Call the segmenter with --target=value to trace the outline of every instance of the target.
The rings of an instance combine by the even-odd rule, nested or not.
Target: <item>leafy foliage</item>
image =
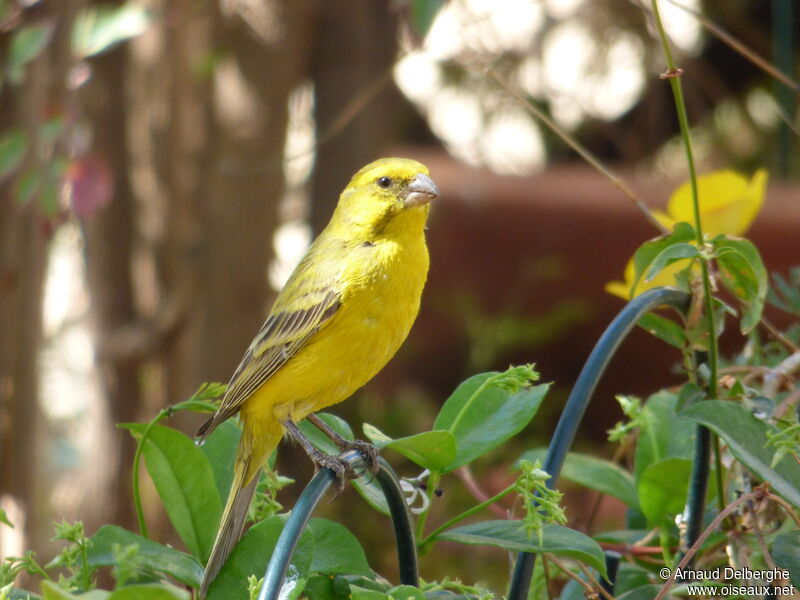
[[[668,213],[654,216],[669,231],[640,245],[625,271],[625,281],[609,284],[608,290],[627,299],[658,285],[674,286],[693,295],[693,305],[680,323],[650,313],[638,324],[684,353],[685,381],[678,389],[656,390],[647,398],[616,396],[627,419],[610,431],[609,440],[619,445],[612,460],[576,453],[568,454],[561,477],[624,505],[628,516],[623,530],[585,533],[568,527],[559,492],[548,488],[553,476],[540,470],[543,449],[529,450],[518,462],[519,472],[505,489],[428,530],[426,526],[442,480],[480,466],[499,447],[531,424],[548,390],[530,364],[475,375],[462,382],[444,402],[429,430],[394,438],[368,423],[362,431],[378,447],[401,455],[424,471],[403,481],[408,496],[425,500],[416,510],[418,547],[422,555],[442,541],[540,554],[530,600],[550,595],[549,572],[554,564],[567,581],[560,598],[599,596],[599,579],[607,576],[605,549],[623,550],[630,559],[622,564],[612,590],[616,598],[650,598],[667,592],[662,571],[699,554],[698,565],[727,565],[732,557],[755,568],[777,567],[788,570],[791,582],[800,586],[800,462],[796,388],[786,389],[799,369],[797,326],[765,344],[756,331],[767,300],[796,318],[800,313],[800,267],[773,279],[773,290],[757,247],[742,237],[762,206],[767,175],[762,168],[749,179],[729,171],[708,174],[678,188],[669,201]],[[81,522],[56,524],[56,536],[65,546],[48,564],[40,565],[33,553],[8,558],[0,567],[0,600],[25,597],[61,600],[188,599],[200,582],[231,480],[231,465],[241,433],[235,422],[223,423],[200,448],[185,434],[160,424],[177,410],[212,411],[224,385],[204,385],[192,398],[160,412],[149,424],[122,424],[137,440],[136,467],[141,457],[184,550],[149,539],[137,484],[134,489],[141,534],[106,524],[88,538]],[[450,579],[426,583],[420,588],[392,584],[373,571],[359,541],[344,526],[326,519],[312,519],[298,541],[282,596],[288,600],[430,600],[446,597],[489,599],[491,591]],[[36,203],[46,215],[57,215],[63,184],[72,178],[72,195],[79,194],[74,158],[66,153],[74,126],[59,114],[43,118],[34,133],[14,128],[0,136],[0,183],[11,179],[19,203]],[[291,481],[270,470],[262,476],[247,531],[211,586],[210,600],[257,596],[263,573],[287,517],[275,494]],[[73,32],[73,49],[83,61],[143,32],[152,17],[139,4],[127,3],[113,7],[96,5],[82,12]],[[1,85],[18,86],[27,75],[27,68],[48,50],[54,24],[43,21],[18,27],[9,38]],[[721,290],[734,299],[741,334],[748,336],[745,348],[726,364],[717,365],[718,338],[732,309],[717,293]],[[512,345],[543,323],[504,319],[481,331],[495,331],[491,346]],[[443,3],[439,0],[408,0],[405,4],[417,35],[425,36]],[[708,528],[706,538],[686,539],[690,516],[687,507],[693,494],[717,505],[699,525]],[[353,483],[372,508],[387,514],[386,502],[376,483],[367,476]],[[336,453],[336,446],[308,422],[301,429],[323,452]],[[481,512],[512,497],[507,519],[477,520]],[[21,572],[40,580],[41,596],[12,587]],[[333,414],[320,417],[344,438],[353,439],[351,427]],[[96,590],[98,569],[110,568],[115,584],[112,590]],[[699,451],[707,431],[715,435],[713,463]],[[28,155],[47,157],[41,163],[27,164]],[[12,526],[6,514],[0,511],[2,526]],[[714,482],[703,494],[702,477]],[[700,350],[713,356],[707,363],[699,357]]]

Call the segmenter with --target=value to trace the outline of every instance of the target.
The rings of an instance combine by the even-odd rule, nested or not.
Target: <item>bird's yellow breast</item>
[[[337,278],[342,284],[340,293],[341,305],[335,314],[308,343],[246,401],[242,409],[245,419],[271,419],[300,421],[309,414],[344,400],[376,374],[391,358],[405,339],[419,311],[421,294],[427,275],[429,260],[421,225],[399,235],[380,239],[371,244],[361,244],[349,250]]]

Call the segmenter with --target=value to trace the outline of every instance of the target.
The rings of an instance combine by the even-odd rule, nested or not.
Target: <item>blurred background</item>
[[[0,504],[16,527],[0,529],[0,555],[20,555],[29,547],[50,558],[53,520],[82,519],[89,533],[106,521],[136,529],[130,492],[133,440],[114,423],[148,420],[165,406],[185,399],[205,381],[227,381],[292,267],[328,219],[339,193],[356,169],[379,156],[402,155],[426,162],[443,193],[432,212],[428,233],[432,267],[419,318],[405,346],[380,376],[336,410],[357,431],[368,421],[394,437],[429,429],[438,408],[459,382],[477,372],[531,361],[554,386],[532,426],[501,451],[477,465],[474,477],[489,496],[511,480],[510,465],[524,449],[546,444],[571,385],[598,335],[623,303],[603,290],[606,281],[621,279],[626,261],[641,242],[659,233],[612,182],[589,165],[528,110],[532,105],[592,152],[649,205],[663,207],[675,186],[687,178],[670,88],[659,76],[665,63],[654,33],[649,4],[630,0],[193,0],[0,0]],[[768,270],[784,272],[798,260],[797,84],[778,81],[730,46],[726,33],[789,77],[798,77],[798,11],[794,0],[661,0],[661,8],[683,75],[700,172],[731,167],[749,175],[760,166],[771,170],[766,206],[749,235],[762,250]],[[624,346],[598,391],[578,444],[584,451],[606,452],[605,431],[621,418],[614,393],[646,394],[670,383],[678,353],[638,330]],[[391,576],[393,555],[367,506],[350,489],[321,513],[346,523],[365,542],[372,566]],[[461,548],[461,557],[443,552],[427,578],[472,571],[474,579],[499,577],[480,566],[487,551]],[[298,481],[279,498],[288,508],[311,474],[308,462],[298,449],[283,447],[277,468]],[[461,482],[449,479],[431,522],[470,502]],[[146,512],[160,540],[175,538],[150,489]],[[568,496],[573,523],[587,519],[584,498]],[[175,418],[170,424],[191,434],[203,419]],[[417,474],[395,454],[389,457],[403,476]]]

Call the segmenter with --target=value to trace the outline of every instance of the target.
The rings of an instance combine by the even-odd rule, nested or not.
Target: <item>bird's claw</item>
[[[379,469],[379,453],[377,449],[373,444],[360,440],[347,440],[342,443],[337,445],[342,452],[350,450],[356,450],[363,456],[366,464],[367,470],[374,475]]]
[[[336,456],[330,455],[317,451],[310,457],[315,467],[315,472],[323,468],[328,468],[334,473],[333,494],[331,501],[337,497],[343,492],[346,479],[354,479],[358,476],[349,464]]]
[[[345,460],[340,457],[327,454],[317,450],[310,457],[315,467],[315,472],[322,468],[327,468],[333,471],[335,477],[332,500],[342,493],[347,479],[357,479],[360,475],[353,467],[350,461]],[[379,452],[372,444],[359,440],[354,440],[341,444],[337,444],[343,452],[350,450],[356,450],[363,456],[368,470],[373,474],[377,473],[379,466]]]

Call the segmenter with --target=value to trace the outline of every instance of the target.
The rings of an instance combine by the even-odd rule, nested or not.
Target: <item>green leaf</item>
[[[210,553],[222,511],[220,496],[216,488],[213,470],[204,453],[186,436],[176,430],[155,424],[151,429],[143,447],[146,465],[173,526],[191,553],[205,563]],[[128,430],[140,437],[148,425],[142,424],[120,425]]]
[[[531,386],[531,382],[539,377],[530,366],[511,367],[506,372],[492,372],[476,375],[461,383],[442,407],[434,422],[433,430],[447,430],[455,436],[457,448],[456,457],[442,472],[448,472],[470,462],[479,456],[498,446],[523,429],[534,416],[548,389],[550,384]]]
[[[411,10],[411,22],[414,28],[420,37],[425,37],[429,30],[436,16],[443,4],[443,0],[411,0],[410,4]]]
[[[105,600],[113,598],[117,598],[116,594],[106,590],[92,590],[88,592],[80,594],[73,594],[60,587],[54,582],[45,580],[42,584],[43,599],[48,600]],[[21,590],[12,591],[9,600],[33,600],[40,597]],[[179,600],[188,600],[188,595],[182,595]],[[151,598],[151,596],[142,596],[143,600]],[[172,596],[166,600],[172,600]]]
[[[32,201],[37,195],[41,187],[41,181],[45,178],[45,174],[37,167],[24,170],[17,180],[15,188],[15,193],[17,201],[20,205],[25,205]]]
[[[617,498],[627,505],[638,509],[639,502],[632,475],[612,462],[584,454],[572,452],[567,455],[561,471],[560,477],[598,491],[604,494]],[[525,452],[519,459],[534,462],[538,459],[544,461],[547,451],[544,447]]]
[[[6,512],[1,507],[0,510],[0,523],[4,524],[12,528],[14,528],[14,526],[9,519]]]
[[[383,492],[373,476],[367,475],[351,482],[359,493],[374,509],[383,514],[389,515],[390,511]],[[337,455],[339,451],[335,444],[323,433],[310,422],[305,420],[298,424],[301,430],[315,447],[328,454]],[[316,413],[320,418],[343,438],[350,440],[355,439],[350,426],[342,419],[330,413]]]
[[[791,580],[795,587],[800,587],[800,531],[795,530],[786,532],[779,535],[774,540],[771,551],[772,557],[778,567],[790,570]]]
[[[675,394],[668,391],[661,391],[649,397],[638,418],[640,427],[639,438],[636,446],[634,466],[634,480],[638,483],[644,470],[651,464],[671,457],[686,458],[692,456],[695,432],[695,428],[686,418],[676,415],[675,408],[678,398]]]
[[[298,425],[302,432],[316,448],[330,455],[339,455],[339,448],[319,429],[307,420],[303,420]],[[348,440],[353,440],[354,436],[352,430],[347,422],[335,415],[330,413],[316,413],[322,420],[342,437]]]
[[[585,600],[586,596],[585,591],[583,586],[573,579],[570,578],[558,596],[558,600]],[[579,580],[586,581],[585,575],[581,574],[577,576],[581,579]],[[543,561],[536,561],[537,566]]]
[[[176,587],[165,583],[159,584],[142,584],[126,586],[116,590],[108,598],[108,600],[190,600],[190,595],[188,591]]]
[[[686,343],[686,335],[683,327],[671,320],[652,313],[647,313],[638,320],[637,325],[656,337],[661,340],[681,350],[683,349]]]
[[[363,549],[357,539],[345,526],[330,520],[319,518],[311,518],[309,525],[314,537],[314,551],[313,560],[310,567],[310,572],[329,574],[353,574],[370,575],[371,571]]]
[[[220,498],[226,498],[229,492],[233,478],[233,467],[242,431],[235,421],[228,420],[217,427],[199,448],[206,456],[213,472],[214,479]]]
[[[28,591],[14,588],[11,588],[9,593],[8,600],[41,600],[42,596]],[[0,587],[0,591],[4,590]]]
[[[800,317],[800,265],[790,268],[787,274],[788,279],[779,273],[772,273],[773,285],[768,288],[768,302],[774,306],[786,312]]]
[[[715,248],[716,261],[721,277],[722,283],[743,302],[744,307],[740,328],[743,335],[748,333],[760,322],[768,287],[768,280],[767,273],[759,253],[755,246],[748,240],[723,236],[719,236],[712,241]]]
[[[118,7],[106,6],[96,6],[82,11],[76,20],[73,30],[72,44],[74,52],[80,57],[84,58],[101,53],[115,45],[126,40],[139,35],[145,31],[151,22],[152,18],[148,10],[138,3],[130,2]]]
[[[776,448],[767,446],[767,432],[777,432],[777,429],[757,418],[747,409],[736,403],[716,400],[707,400],[691,406],[680,414],[708,427],[723,439],[734,456],[765,482],[769,482],[771,489],[796,506],[800,508],[800,466],[790,456],[786,456],[772,469],[770,465]]]
[[[382,592],[354,585],[350,585],[351,600],[387,600],[389,597],[387,593]]]
[[[65,130],[65,121],[63,117],[59,115],[48,119],[41,124],[38,129],[39,141],[50,146],[55,143]]]
[[[89,565],[93,567],[113,566],[115,562],[113,547],[116,543],[122,547],[133,545],[137,545],[139,550],[137,556],[144,566],[154,571],[168,575],[185,584],[197,588],[202,580],[203,568],[196,558],[190,555],[160,544],[140,536],[114,525],[104,525],[90,538],[92,542],[87,555]]]
[[[638,565],[625,562],[621,562],[619,566],[614,586],[614,595],[620,595],[628,591],[644,585],[648,585],[650,581],[648,571]]]
[[[655,277],[667,266],[675,262],[686,259],[699,257],[699,252],[696,246],[687,242],[676,242],[665,248],[656,255],[648,266],[644,278],[646,282],[651,280]]]
[[[441,471],[456,459],[456,440],[451,432],[443,430],[426,431],[415,435],[395,439],[391,438],[372,425],[365,423],[362,427],[364,433],[378,449],[389,448],[394,450],[424,468],[433,471]]]
[[[0,184],[15,172],[21,166],[27,150],[27,139],[23,131],[16,129],[12,129],[0,138]]]
[[[657,597],[658,594],[663,586],[656,584],[649,584],[634,588],[616,597],[616,600],[652,600]]]
[[[189,398],[191,399],[180,402],[174,405],[173,406],[174,411],[180,411],[184,410],[189,411],[198,412],[206,414],[215,413],[219,407],[219,403],[206,400],[198,400]]]
[[[409,585],[399,585],[389,590],[389,596],[395,600],[425,600],[425,597],[423,593],[419,588]]]
[[[79,600],[79,596],[74,595],[59,587],[53,582],[44,579],[41,584],[42,596],[45,600]]]
[[[59,211],[61,183],[48,178],[43,183],[39,193],[39,205],[43,214],[49,217],[55,217]]]
[[[18,29],[12,36],[8,52],[8,76],[10,81],[15,84],[21,83],[23,74],[23,67],[28,63],[36,59],[43,51],[52,37],[54,26],[49,24],[37,24],[24,26]]]
[[[236,546],[230,556],[209,588],[207,600],[224,600],[247,598],[247,578],[251,575],[262,577],[284,525],[284,518],[278,514],[256,524],[247,531]],[[281,594],[288,594],[304,584],[312,563],[314,552],[314,535],[308,527],[301,536],[287,573],[286,582]]]
[[[678,458],[668,458],[650,464],[643,470],[638,480],[638,493],[641,512],[646,516],[650,525],[654,527],[661,525],[667,520],[683,511],[686,501],[691,464],[691,460]]]
[[[634,276],[633,283],[631,287],[631,296],[645,272],[648,272],[648,279],[652,279],[656,273],[650,274],[653,270],[652,266],[657,257],[671,246],[678,244],[683,244],[692,241],[695,237],[693,228],[688,223],[680,222],[675,225],[673,230],[670,234],[653,239],[646,242],[639,247],[634,254],[633,260],[634,270]],[[668,256],[662,260],[667,260]],[[659,271],[664,267],[662,266]]]
[[[516,520],[494,520],[469,525],[449,530],[437,536],[436,540],[444,540],[473,545],[491,545],[518,552],[542,553],[546,552],[580,561],[606,575],[605,563],[602,549],[594,540],[577,531],[559,525],[545,524],[543,528],[542,545],[536,536],[529,537],[523,522]]]
[[[350,587],[347,580],[342,577],[337,577],[317,574],[309,577],[302,595],[309,600],[351,600],[351,596]]]

